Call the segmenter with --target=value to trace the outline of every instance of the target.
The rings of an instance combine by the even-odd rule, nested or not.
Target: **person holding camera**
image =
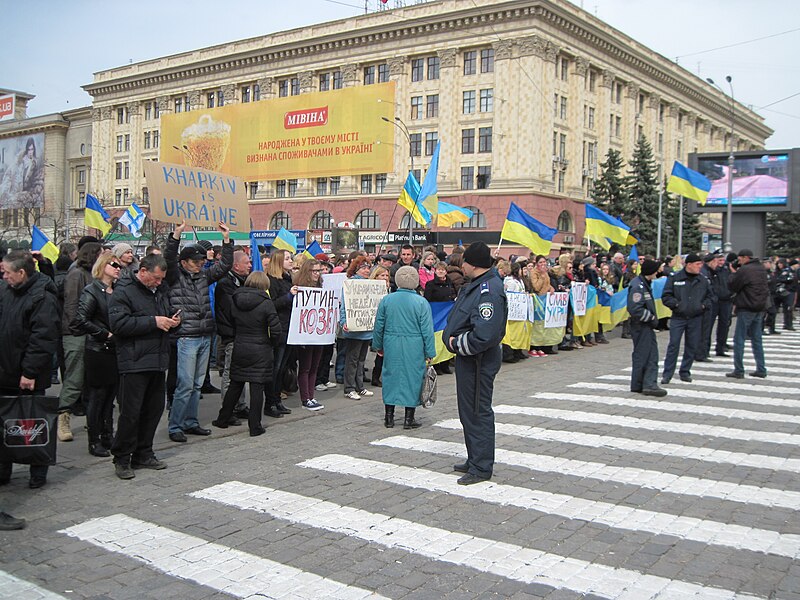
[[[738,379],[744,378],[743,356],[745,339],[749,337],[757,369],[749,374],[753,377],[765,378],[767,374],[762,343],[763,315],[768,306],[770,296],[767,273],[760,261],[753,256],[752,250],[742,248],[738,253],[738,259],[729,266],[732,274],[729,280],[729,286],[733,295],[733,301],[736,308],[736,326],[734,336],[734,370],[726,374],[727,377]]]

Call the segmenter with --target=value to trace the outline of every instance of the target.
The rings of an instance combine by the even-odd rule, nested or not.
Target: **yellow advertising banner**
[[[225,223],[232,231],[247,232],[251,230],[248,203],[243,182],[240,178],[203,169],[162,162],[144,161],[144,171],[148,186],[151,218],[159,221],[178,224],[185,220],[188,225],[215,227],[219,221]]]
[[[164,161],[231,174],[247,181],[321,177],[391,172],[393,168],[395,82],[383,83],[219,107],[161,116],[161,156]]]

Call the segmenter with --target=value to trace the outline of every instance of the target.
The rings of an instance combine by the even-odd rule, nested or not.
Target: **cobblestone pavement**
[[[496,387],[497,463],[492,481],[462,488],[451,466],[463,457],[463,440],[455,406],[453,375],[440,377],[439,401],[431,410],[417,410],[424,426],[416,431],[383,428],[381,395],[359,401],[344,399],[341,388],[318,394],[326,409],[316,414],[302,410],[295,395],[286,401],[294,414],[281,419],[265,419],[267,434],[251,439],[243,426],[180,444],[168,442],[164,421],[157,435],[157,454],[170,465],[165,471],[137,471],[134,481],[118,481],[109,460],[88,456],[82,418],[73,419],[75,442],[59,444],[59,459],[42,490],[27,489],[27,469],[16,465],[10,484],[0,488],[0,508],[30,521],[27,530],[0,533],[0,597],[21,600],[36,598],[146,599],[259,598],[452,598],[645,599],[800,598],[800,398],[797,375],[800,334],[765,337],[769,378],[727,379],[731,357],[694,365],[692,383],[672,382],[666,398],[654,399],[628,392],[631,342],[612,336],[611,344],[503,365]],[[218,394],[202,399],[202,423],[207,427],[219,406]],[[668,337],[661,332],[659,342],[663,356]]]

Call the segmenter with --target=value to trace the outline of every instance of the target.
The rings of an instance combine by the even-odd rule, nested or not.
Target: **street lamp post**
[[[409,155],[412,174],[414,171],[414,160],[413,149],[408,128],[401,118],[396,116],[393,121],[386,117],[381,117],[383,121],[391,124],[401,131],[407,139],[409,146]],[[413,246],[413,223],[414,221],[410,211],[409,212],[409,245]]]
[[[727,204],[726,209],[726,222],[725,227],[726,239],[724,243],[724,251],[729,252],[733,251],[732,236],[732,213],[733,191],[733,180],[735,143],[734,139],[735,123],[735,109],[734,92],[732,84],[732,77],[729,75],[725,78],[728,83],[730,88],[730,94],[725,94],[724,90],[710,78],[706,78],[707,82],[713,85],[724,95],[728,96],[730,107],[730,150],[728,158]]]

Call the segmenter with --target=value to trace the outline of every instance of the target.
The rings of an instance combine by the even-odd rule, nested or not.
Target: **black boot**
[[[395,405],[385,405],[385,415],[384,424],[386,428],[394,428],[394,419]]]
[[[415,408],[406,407],[405,410],[404,429],[414,429],[418,428],[422,425],[414,419],[415,413]]]
[[[283,417],[283,413],[278,409],[276,405],[271,403],[267,403],[264,408],[264,415],[269,416],[275,418],[279,418]]]

